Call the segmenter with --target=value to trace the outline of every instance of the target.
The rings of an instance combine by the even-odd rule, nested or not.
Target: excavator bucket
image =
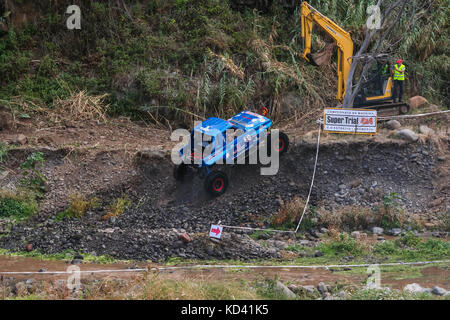
[[[334,44],[332,43],[327,43],[323,49],[319,52],[311,54],[307,57],[310,59],[310,63],[316,66],[329,65],[331,62],[331,56],[332,58]]]

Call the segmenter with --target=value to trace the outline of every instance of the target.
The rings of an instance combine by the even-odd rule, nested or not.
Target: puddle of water
[[[285,268],[281,269],[265,268],[251,269],[243,269],[229,270],[212,269],[202,270],[178,270],[174,272],[162,272],[161,276],[168,279],[177,280],[192,279],[214,281],[229,281],[238,279],[251,280],[263,280],[266,278],[272,279],[276,278],[280,280],[301,285],[316,285],[320,282],[330,285],[336,284],[351,285],[363,285],[367,281],[368,275],[362,267],[361,273],[351,274],[337,273],[324,269],[303,269]],[[439,267],[430,266],[420,269],[421,275],[416,277],[413,276],[406,279],[402,279],[402,272],[381,272],[381,285],[390,287],[394,289],[402,289],[408,284],[413,283],[417,283],[425,287],[431,288],[436,285],[448,289],[450,280],[450,271]]]
[[[35,258],[25,257],[17,257],[4,255],[0,255],[0,272],[38,272],[42,269],[47,269],[47,271],[66,271],[70,264],[63,261],[47,260],[43,260]],[[81,271],[88,270],[100,270],[104,269],[113,270],[124,269],[128,267],[126,264],[116,263],[118,264],[103,264],[87,263],[78,265]],[[39,278],[40,279],[57,279],[66,278],[68,275],[35,274],[29,275],[23,275],[19,274],[17,275],[5,275],[5,277],[13,277],[17,279]],[[103,278],[107,274],[86,274],[86,276],[92,276],[96,278]],[[124,273],[123,277],[127,277],[129,275]]]
[[[184,269],[167,271],[163,270],[157,274],[165,279],[180,280],[225,281],[234,281],[238,279],[253,281],[276,278],[283,281],[303,285],[316,285],[320,282],[331,285],[336,284],[363,285],[368,276],[362,269],[360,273],[352,273],[346,274],[341,272],[337,273],[324,269],[298,269],[286,267],[287,268],[229,269]],[[419,269],[421,276],[407,275],[403,278],[402,272],[381,272],[381,284],[396,289],[401,289],[408,284],[417,283],[424,287],[432,288],[435,284],[446,289],[450,289],[450,268],[446,267],[429,266]],[[41,260],[36,258],[0,256],[0,272],[17,271],[30,271],[37,272],[44,268],[50,271],[64,271],[71,265],[63,261]],[[83,273],[81,278],[85,280],[94,279],[133,279],[143,274],[130,272],[131,273],[117,273],[101,274]],[[112,264],[103,264],[87,263],[78,265],[82,271],[105,270],[103,269],[114,270],[124,269],[130,266],[122,263]],[[43,280],[67,279],[67,275],[35,274],[31,275],[12,275],[15,279],[19,280],[33,278]],[[145,263],[140,263],[137,267],[145,267]]]
[[[382,273],[382,281],[389,285],[393,288],[397,289],[401,289],[407,285],[407,284],[416,283],[420,284],[423,287],[431,288],[435,286],[439,286],[444,288],[448,290],[450,289],[450,271],[448,267],[445,269],[441,267],[431,266],[420,269],[421,276],[415,276],[409,277],[405,279],[398,279],[398,277],[402,275],[399,273],[396,275],[390,275],[384,278]]]

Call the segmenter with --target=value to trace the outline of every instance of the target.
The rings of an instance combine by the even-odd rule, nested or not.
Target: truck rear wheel
[[[227,175],[223,172],[219,171],[211,171],[207,176],[204,183],[205,190],[213,196],[217,197],[218,196],[222,195],[226,190],[228,186],[228,179]]]
[[[173,173],[175,180],[180,181],[182,181],[187,171],[187,167],[186,164],[182,163],[178,165],[175,165],[174,168]]]
[[[270,156],[272,152],[279,152],[280,155],[286,152],[287,152],[289,145],[289,140],[288,136],[284,133],[280,131],[279,130],[279,134],[278,141],[273,141],[271,133],[267,138],[268,144],[270,147],[268,151],[268,152]]]

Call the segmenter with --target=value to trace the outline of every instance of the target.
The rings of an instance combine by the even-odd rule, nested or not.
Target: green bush
[[[391,193],[384,195],[383,202],[383,208],[380,213],[382,217],[380,224],[384,229],[395,228],[402,228],[404,221],[404,214],[403,210],[399,206],[398,199],[401,199],[399,195],[395,192],[391,192]]]
[[[22,171],[22,176],[21,183],[23,187],[35,193],[36,197],[41,197],[45,190],[45,186],[46,178],[41,171],[44,165],[45,161],[43,153],[39,152],[34,152],[22,163],[20,167]]]
[[[28,40],[26,37],[26,32],[24,32],[17,34],[15,30],[11,28],[5,37],[0,38],[0,74],[2,75],[0,78],[0,84],[6,84],[10,82],[13,82],[29,71],[29,65],[31,58],[31,52],[23,49],[24,43]]]
[[[378,254],[385,255],[391,255],[397,253],[398,253],[399,250],[394,241],[383,241],[381,242],[377,242],[373,247],[373,252]]]
[[[0,142],[0,163],[4,162],[6,160],[9,150],[9,146]]]
[[[331,239],[330,241],[320,244],[318,248],[325,254],[330,255],[348,255],[359,256],[365,251],[363,246],[358,242],[347,234],[340,233],[337,239]]]
[[[58,72],[58,67],[54,60],[48,55],[47,55],[42,58],[41,58],[37,72],[37,76],[40,77],[44,77],[51,78],[55,76]]]
[[[263,298],[273,300],[284,300],[288,299],[287,296],[277,289],[277,280],[279,279],[266,279],[265,282],[257,287],[257,293],[263,297]]]
[[[10,195],[0,195],[0,217],[25,218],[29,217],[37,213],[38,209],[37,203],[34,200],[23,197]]]
[[[310,231],[317,225],[312,218],[305,216],[302,221],[299,227],[298,231],[302,232],[306,232]],[[296,227],[295,225],[292,227]]]
[[[397,291],[390,290],[390,291],[385,290],[371,289],[364,288],[356,291],[351,294],[350,299],[353,300],[425,300],[436,299],[436,297],[429,293],[424,293],[416,294],[407,292]]]
[[[389,240],[377,243],[373,247],[373,253],[385,256],[397,257],[403,259],[431,259],[435,258],[438,259],[450,256],[450,242],[439,239],[430,238],[424,241],[419,237],[416,237],[412,232],[406,234],[406,235],[393,241]]]
[[[165,84],[163,80],[164,80],[164,75],[161,71],[157,70],[143,70],[139,72],[136,78],[137,83],[144,93],[150,97],[156,97],[160,93],[162,88]]]
[[[397,239],[396,238],[396,243],[401,246],[401,245],[414,248],[418,246],[418,245],[422,243],[422,239],[414,234],[412,231],[409,231],[403,236]]]
[[[418,244],[418,249],[423,252],[438,255],[445,257],[449,257],[450,255],[450,243],[449,241],[445,241],[438,239],[430,238],[425,241]]]

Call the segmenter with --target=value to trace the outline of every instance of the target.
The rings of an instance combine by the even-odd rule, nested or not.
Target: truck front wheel
[[[204,183],[205,190],[213,196],[217,197],[218,196],[222,195],[226,190],[228,186],[228,179],[227,175],[223,172],[219,171],[211,171],[207,176]]]

